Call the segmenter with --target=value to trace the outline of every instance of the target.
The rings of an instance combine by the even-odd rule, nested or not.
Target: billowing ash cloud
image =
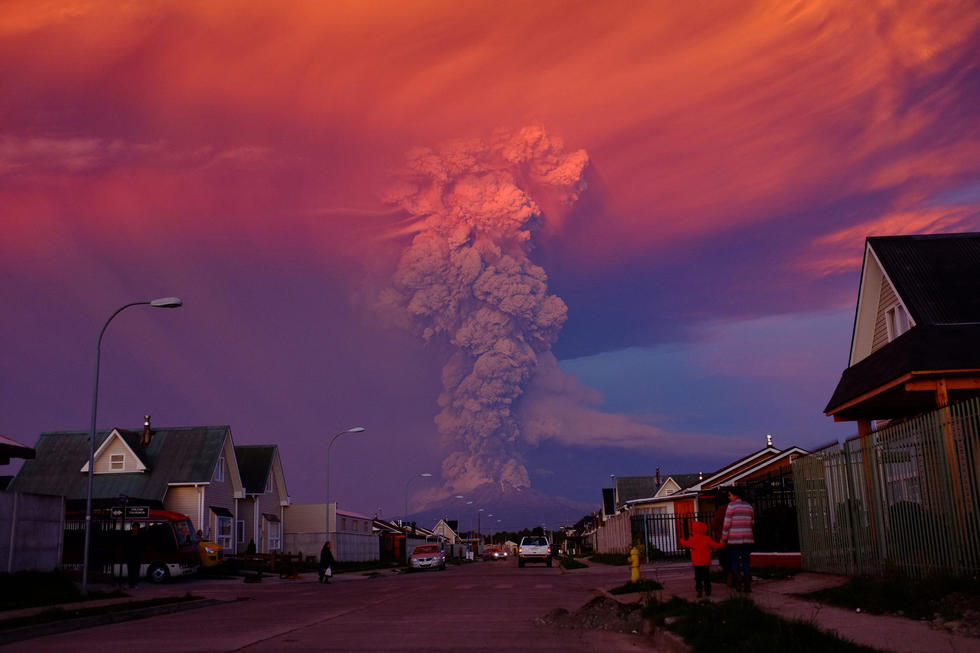
[[[524,487],[531,485],[520,451],[526,440],[517,408],[544,354],[548,354],[566,318],[568,308],[560,298],[548,292],[546,272],[529,259],[534,237],[545,217],[534,197],[557,198],[566,204],[574,202],[585,187],[583,174],[589,160],[585,151],[566,152],[562,143],[538,128],[526,128],[514,133],[498,133],[488,142],[472,140],[452,142],[436,148],[411,151],[405,173],[388,198],[413,216],[411,244],[401,257],[390,287],[381,294],[382,305],[393,309],[427,341],[448,343],[454,348],[442,373],[441,411],[435,420],[444,445],[450,453],[441,466],[447,490],[460,493],[487,483]]]

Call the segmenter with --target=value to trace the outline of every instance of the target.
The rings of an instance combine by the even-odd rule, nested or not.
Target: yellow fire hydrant
[[[631,574],[630,579],[634,584],[640,580],[640,567],[639,552],[638,548],[634,546],[631,550],[629,555]]]

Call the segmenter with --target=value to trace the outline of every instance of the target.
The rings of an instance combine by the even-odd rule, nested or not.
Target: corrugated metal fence
[[[897,572],[914,577],[980,572],[980,398],[950,406],[813,453],[793,462],[798,525],[804,568],[828,573],[882,575]]]

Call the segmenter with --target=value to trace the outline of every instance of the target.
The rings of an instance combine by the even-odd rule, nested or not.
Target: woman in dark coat
[[[727,491],[719,491],[716,500],[716,507],[714,512],[710,530],[711,537],[720,543],[722,534],[728,501]],[[718,559],[726,579],[726,583],[730,588],[733,583],[733,576],[730,556],[731,550],[727,545],[718,551]]]
[[[320,553],[319,570],[319,582],[321,583],[328,584],[330,575],[332,575],[332,567],[335,561],[331,548],[331,544],[328,540],[323,546]]]

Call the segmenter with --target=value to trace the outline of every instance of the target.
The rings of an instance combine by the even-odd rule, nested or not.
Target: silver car
[[[434,569],[445,570],[446,566],[446,556],[438,544],[425,544],[416,546],[410,558],[410,565],[413,570]]]

